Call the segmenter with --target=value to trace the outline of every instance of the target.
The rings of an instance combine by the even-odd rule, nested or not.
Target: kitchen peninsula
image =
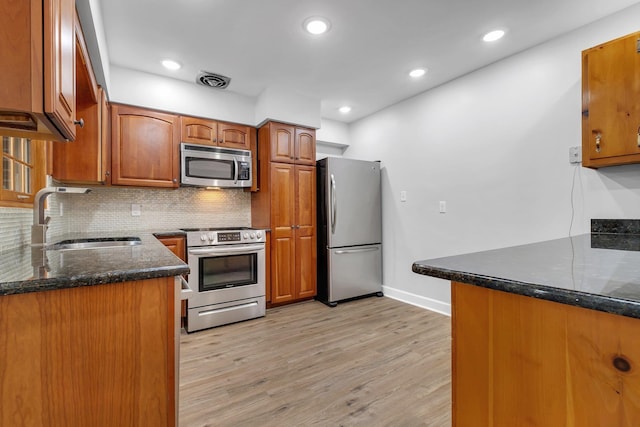
[[[590,234],[501,249],[415,262],[412,268],[415,273],[452,280],[452,318],[453,426],[475,425],[502,426],[506,425],[629,426],[640,425],[640,305],[640,220],[593,220]]]
[[[180,288],[174,277],[188,272],[189,268],[151,234],[134,233],[140,240],[139,245],[76,250],[37,249],[27,245],[0,249],[0,357],[2,361],[0,372],[0,425],[66,425],[70,426],[107,425],[176,425],[177,415],[178,357]],[[72,241],[91,237],[93,242],[108,241],[110,237],[75,234],[64,237]]]

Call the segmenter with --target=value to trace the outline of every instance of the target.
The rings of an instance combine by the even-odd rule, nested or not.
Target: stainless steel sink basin
[[[47,249],[52,250],[69,250],[92,249],[112,248],[119,247],[125,247],[138,245],[142,244],[140,238],[136,237],[122,237],[118,238],[95,238],[71,240],[64,240],[48,246]]]

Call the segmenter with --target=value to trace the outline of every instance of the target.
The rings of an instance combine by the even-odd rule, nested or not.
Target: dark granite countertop
[[[592,223],[592,234],[588,234],[507,248],[415,262],[411,268],[416,273],[547,300],[640,319],[640,235],[635,233],[636,225],[629,227],[628,219],[622,232],[619,227],[613,234],[612,229],[595,219]]]
[[[128,281],[175,276],[189,272],[188,266],[155,238],[151,232],[125,232],[121,233],[71,233],[52,239],[50,244],[64,240],[73,240],[89,238],[104,239],[118,237],[140,237],[141,245],[95,249],[63,250],[37,249],[28,245],[7,248],[3,247],[0,251],[0,295],[6,295]],[[158,235],[164,235],[170,231],[161,231]],[[171,231],[172,235],[179,234],[179,231]]]

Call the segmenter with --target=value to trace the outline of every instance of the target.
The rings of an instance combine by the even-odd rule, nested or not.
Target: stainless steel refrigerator
[[[382,231],[380,162],[375,162],[341,158],[325,158],[317,162],[317,195],[318,249],[317,253],[318,267],[318,284],[317,299],[332,307],[340,301],[368,295],[382,296]]]

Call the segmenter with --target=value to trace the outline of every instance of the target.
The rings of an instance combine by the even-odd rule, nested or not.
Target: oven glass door
[[[256,284],[258,281],[258,261],[256,252],[244,254],[203,257],[199,257],[199,291],[202,292],[233,287]]]
[[[198,178],[218,180],[235,180],[235,163],[233,159],[210,159],[198,157],[187,157],[185,159],[185,176],[192,178]]]

